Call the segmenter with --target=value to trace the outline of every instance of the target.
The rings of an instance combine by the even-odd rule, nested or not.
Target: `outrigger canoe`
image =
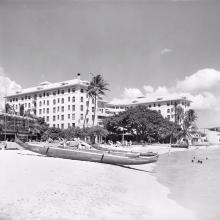
[[[177,143],[175,144],[171,144],[171,147],[174,148],[189,148],[189,145],[186,143]]]
[[[130,153],[139,154],[139,156],[143,156],[147,157],[152,156],[158,156],[158,153],[152,152],[137,152],[130,150],[125,149],[123,150],[119,150],[115,147],[110,147],[102,146],[97,144],[93,144],[95,145],[92,145],[92,147],[98,150],[105,151],[107,151],[111,153],[117,152],[120,153]]]
[[[87,161],[103,163],[119,165],[137,165],[151,163],[155,162],[158,160],[158,156],[149,156],[151,157],[140,156],[139,154],[133,153],[116,153],[118,152],[113,153],[97,150],[93,150],[71,149],[67,149],[63,148],[46,146],[42,146],[38,144],[23,142],[19,139],[16,136],[15,141],[17,143],[23,148],[27,150],[51,157],[52,157],[75,160]]]

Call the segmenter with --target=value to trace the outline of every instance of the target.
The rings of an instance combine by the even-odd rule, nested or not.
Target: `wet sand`
[[[130,169],[118,166],[97,163],[67,160],[40,156],[31,152],[14,150],[15,151],[0,151],[0,219],[86,219],[122,219],[131,220],[135,219],[164,220],[172,220],[181,219],[186,220],[195,219],[194,213],[179,205],[175,201],[168,198],[169,191],[168,188],[157,182],[156,177],[153,176],[152,170],[155,165],[153,164],[134,166]]]

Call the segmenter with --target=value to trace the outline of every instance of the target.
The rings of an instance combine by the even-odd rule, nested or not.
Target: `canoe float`
[[[171,144],[171,147],[174,148],[189,148],[189,145],[186,143],[177,143],[175,144]]]
[[[15,142],[19,144],[22,148],[44,155],[51,157],[52,157],[75,160],[87,161],[103,163],[119,165],[137,165],[151,163],[155,162],[158,160],[158,156],[149,156],[151,157],[140,156],[139,154],[133,153],[124,153],[116,152],[112,153],[98,150],[92,150],[72,149],[68,149],[56,147],[42,146],[38,144],[29,143],[25,143],[16,137]]]
[[[130,153],[139,154],[139,156],[143,156],[147,157],[152,156],[158,156],[158,153],[150,152],[137,152],[130,150],[125,149],[123,150],[119,150],[115,147],[109,147],[103,146],[96,144],[94,145],[92,145],[92,147],[98,150],[105,151],[107,151],[111,153],[117,152],[120,153]]]

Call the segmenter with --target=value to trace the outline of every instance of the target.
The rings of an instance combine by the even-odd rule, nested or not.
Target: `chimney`
[[[77,79],[80,80],[80,73],[77,73]]]

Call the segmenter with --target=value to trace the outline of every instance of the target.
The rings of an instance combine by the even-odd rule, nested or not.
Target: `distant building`
[[[163,117],[169,119],[169,120],[174,122],[175,120],[175,107],[177,106],[181,106],[185,114],[185,112],[189,109],[191,101],[190,101],[185,97],[171,96],[169,97],[149,98],[145,97],[141,97],[134,99],[129,102],[125,104],[117,104],[111,103],[111,102],[106,104],[105,114],[108,115],[113,115],[126,110],[127,109],[131,107],[134,107],[138,105],[144,105],[148,107],[149,109],[158,111]]]
[[[17,114],[19,114],[20,105],[24,104],[24,111],[29,111],[33,114],[39,117],[43,117],[47,123],[51,126],[60,128],[65,129],[69,127],[73,127],[77,126],[82,127],[87,109],[88,106],[88,114],[85,121],[85,126],[91,126],[95,116],[95,124],[97,124],[97,113],[94,117],[95,105],[94,100],[88,98],[86,91],[89,82],[80,79],[80,74],[77,74],[77,77],[71,80],[64,81],[55,83],[45,82],[42,83],[37,86],[21,90],[16,92],[16,94],[8,95],[5,100],[12,106]]]

